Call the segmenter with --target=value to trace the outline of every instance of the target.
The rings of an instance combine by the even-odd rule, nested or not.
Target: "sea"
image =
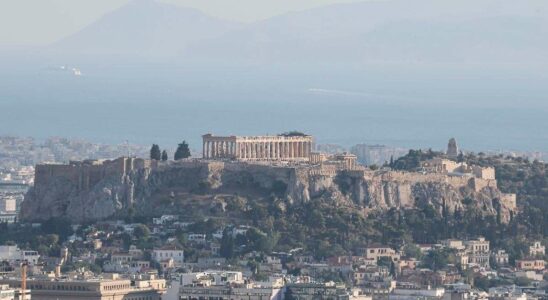
[[[346,65],[319,65],[246,63],[185,63],[109,61],[47,61],[41,60],[15,61],[0,58],[0,135],[30,136],[40,140],[52,136],[82,138],[101,143],[159,144],[163,147],[173,147],[183,140],[188,141],[193,149],[201,150],[201,135],[208,133],[219,135],[266,135],[295,130],[314,135],[317,143],[337,144],[346,147],[359,143],[380,144],[398,147],[444,149],[450,137],[455,137],[461,148],[473,151],[548,151],[548,71],[542,66],[498,65],[432,65],[389,63]]]

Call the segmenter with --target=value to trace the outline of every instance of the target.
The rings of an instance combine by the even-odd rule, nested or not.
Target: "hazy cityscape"
[[[540,300],[548,299],[548,45],[548,2],[544,0],[230,0],[0,0],[0,300]]]

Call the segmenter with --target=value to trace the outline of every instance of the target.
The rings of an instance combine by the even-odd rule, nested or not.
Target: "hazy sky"
[[[37,45],[50,43],[84,27],[106,13],[132,0],[0,0],[0,45]],[[211,15],[217,16],[222,18],[248,22],[266,18],[287,12],[335,3],[352,2],[358,2],[354,0],[160,0],[162,1],[184,6],[197,8]]]

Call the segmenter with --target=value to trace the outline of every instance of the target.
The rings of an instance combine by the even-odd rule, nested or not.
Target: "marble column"
[[[291,156],[291,146],[290,148],[291,144],[288,142],[284,143],[286,144],[286,153],[285,157],[288,158],[292,157]]]
[[[208,141],[204,141],[204,149],[203,158],[206,159],[208,158]]]
[[[258,142],[257,145],[257,159],[261,159],[262,157],[261,150],[262,152],[262,146],[260,142]]]
[[[290,142],[290,156],[291,158],[295,158],[295,144],[294,142]]]

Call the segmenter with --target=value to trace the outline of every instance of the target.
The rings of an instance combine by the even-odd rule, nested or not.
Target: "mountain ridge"
[[[195,9],[184,8],[151,0],[135,0],[123,7],[106,15],[93,24],[53,45],[51,50],[67,53],[173,58],[184,61],[248,61],[261,63],[306,61],[315,62],[416,62],[446,63],[521,62],[548,63],[548,42],[543,42],[541,37],[547,33],[548,23],[548,4],[534,0],[517,3],[505,0],[464,1],[457,3],[442,3],[432,0],[410,1],[370,1],[329,5],[301,11],[287,13],[263,20],[246,24],[227,21],[209,16]]]
[[[121,54],[147,56],[178,56],[187,44],[201,39],[213,37],[220,35],[226,31],[240,27],[240,23],[222,20],[207,15],[197,9],[182,7],[150,0],[135,0],[103,16],[98,20],[79,31],[52,44],[49,48],[55,51],[82,54]]]

